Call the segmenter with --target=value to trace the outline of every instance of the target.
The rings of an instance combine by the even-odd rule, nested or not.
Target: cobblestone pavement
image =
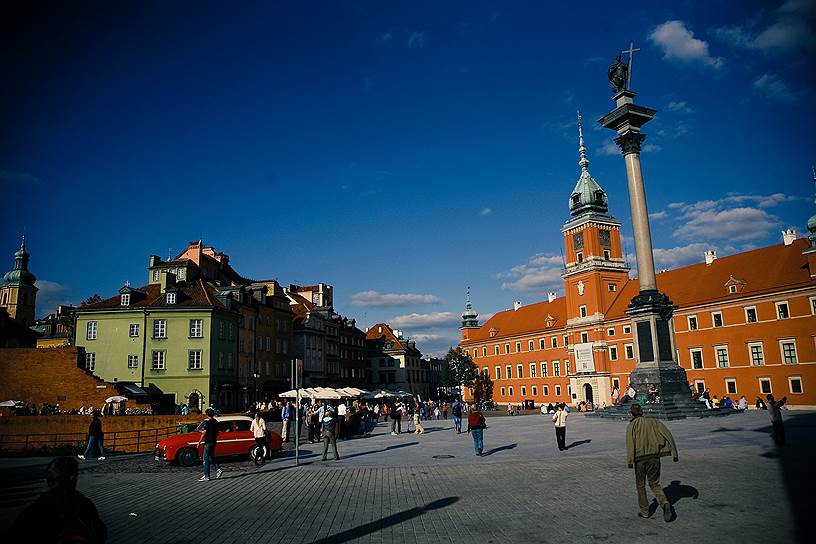
[[[246,460],[226,461],[223,479],[197,483],[200,467],[186,468],[156,464],[150,456],[129,456],[101,463],[85,462],[80,477],[80,490],[94,500],[110,532],[110,543],[164,542],[365,543],[476,542],[483,543],[624,541],[633,543],[715,541],[719,543],[794,542],[809,531],[812,500],[804,488],[814,475],[809,453],[816,440],[816,412],[785,412],[790,446],[775,449],[770,442],[767,413],[749,413],[714,419],[669,422],[680,449],[680,463],[664,462],[661,481],[678,515],[673,523],[666,524],[658,513],[649,520],[638,519],[632,471],[627,469],[624,450],[625,422],[603,421],[572,414],[567,433],[568,452],[558,452],[549,418],[538,416],[489,418],[485,438],[486,457],[475,457],[469,435],[453,435],[450,421],[427,422],[425,434],[390,436],[382,423],[369,438],[339,442],[341,461],[320,462],[321,444],[302,445],[302,465],[295,468],[291,450],[284,451],[260,470]],[[45,461],[31,464],[4,460],[0,464],[3,498],[0,502],[0,532],[43,486],[35,480]]]

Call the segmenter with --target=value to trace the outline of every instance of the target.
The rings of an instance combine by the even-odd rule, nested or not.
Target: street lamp
[[[259,405],[258,393],[257,384],[257,380],[261,375],[256,370],[253,374],[254,399],[256,406],[256,410]]]

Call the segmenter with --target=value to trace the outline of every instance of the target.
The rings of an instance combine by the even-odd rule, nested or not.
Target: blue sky
[[[610,210],[630,231],[623,159],[595,120],[614,107],[605,71],[631,39],[639,47],[632,76],[638,102],[660,111],[644,130],[648,138],[643,159],[658,267],[671,268],[700,261],[709,247],[722,255],[780,242],[783,227],[801,232],[814,209],[812,184],[816,2],[789,0],[785,3],[750,1],[625,3],[613,13],[610,2],[557,3],[527,2],[273,2],[240,5],[134,3],[32,6],[0,23],[4,82],[0,121],[0,197],[6,205],[1,220],[0,251],[8,269],[24,228],[28,236],[32,270],[40,280],[39,316],[95,292],[109,297],[125,282],[144,284],[149,255],[175,253],[197,237],[229,254],[235,267],[245,276],[299,283],[325,282],[334,285],[337,309],[365,326],[384,320],[416,338],[423,353],[439,353],[455,342],[466,286],[470,285],[475,308],[484,315],[562,291],[559,273],[562,223],[568,218],[567,198],[578,177],[576,110],[582,110],[593,175],[609,194]]]

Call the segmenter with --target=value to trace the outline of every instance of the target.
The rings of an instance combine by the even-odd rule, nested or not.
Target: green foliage
[[[446,364],[443,368],[441,377],[443,380],[447,379],[448,383],[442,383],[447,387],[454,387],[458,386],[471,387],[479,373],[477,367],[469,355],[465,354],[460,348],[451,348],[445,357]]]
[[[493,392],[493,382],[488,373],[479,373],[473,383],[473,394],[475,402],[492,400]]]

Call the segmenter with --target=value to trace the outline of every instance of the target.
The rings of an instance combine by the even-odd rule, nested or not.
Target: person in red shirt
[[[477,456],[481,456],[483,452],[483,431],[486,427],[484,415],[479,410],[475,404],[472,405],[467,419],[468,425],[467,431],[472,437],[474,444],[474,448]]]

